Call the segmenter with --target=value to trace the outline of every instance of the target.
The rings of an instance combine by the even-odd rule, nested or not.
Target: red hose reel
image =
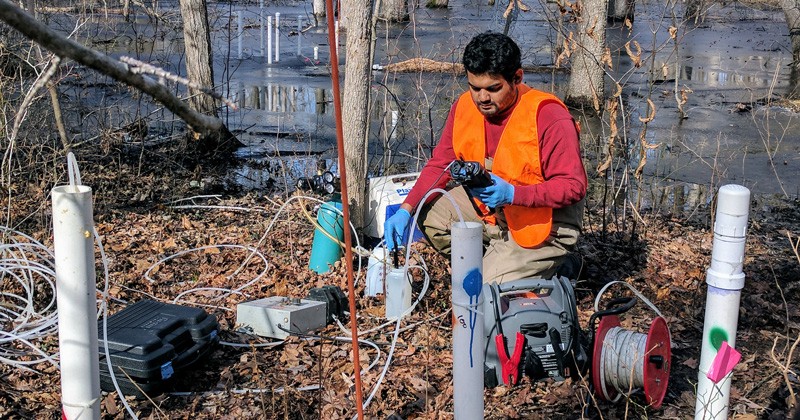
[[[608,401],[616,401],[623,394],[642,387],[646,401],[654,409],[660,408],[667,390],[671,357],[671,344],[670,335],[665,319],[659,316],[653,320],[647,334],[633,332],[622,329],[617,315],[606,315],[601,318],[594,336],[591,369],[592,382],[596,394],[601,398]]]

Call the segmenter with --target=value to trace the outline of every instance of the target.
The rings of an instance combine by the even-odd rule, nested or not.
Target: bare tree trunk
[[[62,58],[69,58],[85,66],[135,88],[153,97],[200,134],[201,139],[207,139],[215,145],[214,151],[225,151],[240,144],[227,129],[219,118],[195,112],[180,99],[172,94],[168,88],[149,77],[130,71],[129,67],[121,62],[80,44],[59,34],[21,10],[8,0],[0,0],[0,19],[33,41]],[[225,149],[219,149],[220,145]]]
[[[780,5],[783,10],[789,31],[791,43],[793,61],[791,65],[790,76],[790,82],[787,94],[787,99],[800,99],[800,86],[798,86],[798,79],[800,79],[800,0],[781,0]]]
[[[608,7],[608,0],[584,0],[578,2],[576,46],[571,58],[571,70],[566,97],[566,101],[569,105],[586,108],[591,107],[598,113],[602,108],[605,84],[605,76],[603,58],[606,47],[605,39],[606,21],[606,15]]]
[[[634,19],[635,0],[609,0],[608,15],[608,21],[613,22],[624,22],[626,19],[633,23]]]
[[[343,102],[342,123],[345,145],[345,156],[347,176],[347,186],[351,208],[356,210],[350,214],[352,221],[357,228],[363,227],[367,205],[366,196],[366,162],[367,142],[369,134],[369,98],[372,76],[371,72],[372,30],[372,8],[369,0],[343,0],[343,14],[347,16],[346,49],[346,60]]]
[[[180,0],[181,16],[183,20],[184,45],[186,56],[186,68],[188,80],[197,85],[213,89],[214,84],[213,69],[213,59],[211,51],[210,29],[208,21],[206,0]],[[201,153],[218,152],[229,152],[241,144],[237,141],[229,142],[234,136],[228,131],[226,126],[222,125],[222,131],[213,135],[201,136],[196,147]],[[217,104],[214,98],[195,89],[189,88],[189,103],[192,109],[199,113],[218,118]]]
[[[326,16],[325,4],[325,0],[313,0],[312,5],[313,15],[315,19],[315,23],[318,27],[322,17]]]
[[[206,0],[180,0],[181,15],[183,20],[184,45],[186,56],[186,63],[187,79],[201,86],[213,87],[214,83],[210,38],[206,4]],[[195,111],[208,115],[217,116],[217,107],[214,99],[190,88],[190,104]]]
[[[408,0],[381,0],[380,4],[377,11],[377,19],[389,22],[406,22],[409,20],[408,5]]]

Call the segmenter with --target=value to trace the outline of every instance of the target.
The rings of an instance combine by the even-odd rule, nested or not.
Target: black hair
[[[476,75],[488,74],[501,76],[512,84],[515,74],[521,67],[521,53],[517,44],[509,36],[489,31],[475,36],[467,45],[464,51],[462,62],[466,71]]]

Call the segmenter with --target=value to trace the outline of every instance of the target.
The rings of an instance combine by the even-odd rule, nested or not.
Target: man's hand
[[[512,203],[514,195],[514,186],[510,184],[501,178],[494,174],[491,174],[493,185],[482,187],[471,188],[470,191],[474,197],[479,199],[490,208],[497,208]]]
[[[407,210],[401,208],[384,222],[384,236],[387,249],[391,251],[399,248],[405,231],[407,230],[411,216]]]

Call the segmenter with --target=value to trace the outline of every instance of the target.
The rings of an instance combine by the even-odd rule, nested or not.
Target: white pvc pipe
[[[391,127],[390,131],[391,135],[390,138],[394,139],[396,136],[396,128],[398,123],[399,117],[399,112],[395,110],[391,110]]]
[[[741,290],[744,286],[745,275],[742,271],[751,192],[745,187],[738,185],[725,185],[719,189],[715,222],[711,264],[707,272],[706,281],[708,285],[701,356],[699,367],[695,419],[728,419],[728,414],[732,374],[729,374],[718,383],[713,383],[706,375],[723,341],[735,348]]]
[[[55,186],[51,192],[52,196],[54,243],[61,378],[63,412],[68,420],[79,419],[100,419],[100,393],[97,315],[93,225],[92,192],[90,186]]]
[[[302,26],[303,16],[298,14],[297,19],[297,56],[301,56],[302,42]]]
[[[279,37],[279,29],[280,13],[276,11],[275,16],[275,62],[279,62],[280,60]]]
[[[243,23],[243,11],[237,11],[237,43],[238,59],[242,60],[243,56],[243,36],[244,32]]]
[[[267,51],[266,56],[267,54],[267,60],[268,64],[273,64],[272,49],[272,16],[268,16],[267,19]]]
[[[339,48],[339,22],[337,19],[334,24],[335,38],[335,50],[338,56]]]
[[[262,57],[265,55],[265,29],[264,6],[264,0],[259,0],[259,11],[260,33],[260,48],[259,50]]]
[[[482,288],[483,284],[482,271],[482,244],[483,224],[476,222],[454,222],[451,227],[451,263],[453,314],[454,318],[453,333],[453,372],[454,394],[454,416],[456,420],[471,419],[483,419],[484,405],[483,397],[484,383],[484,317],[479,311],[483,303]]]
[[[318,61],[319,57],[319,47],[317,46],[316,45],[313,49],[313,57],[315,62]]]

